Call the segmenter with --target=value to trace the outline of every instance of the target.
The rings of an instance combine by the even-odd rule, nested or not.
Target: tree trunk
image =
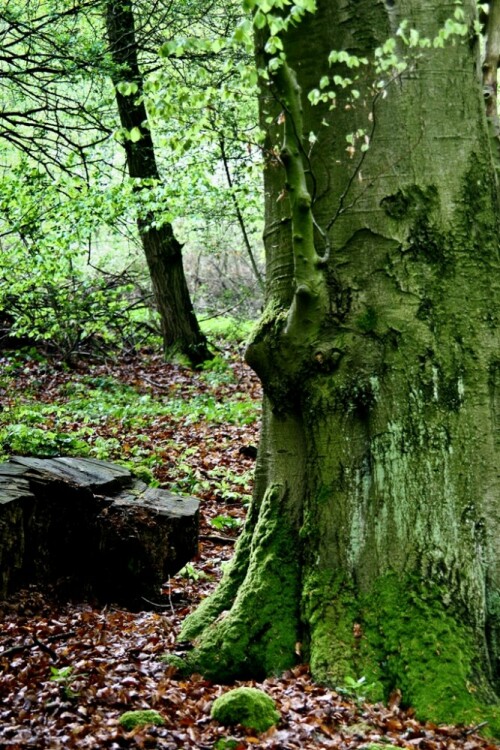
[[[187,357],[193,364],[198,364],[212,357],[205,337],[201,331],[194,312],[184,273],[182,257],[182,246],[175,237],[172,226],[151,211],[147,216],[140,215],[137,224],[150,273],[156,305],[160,315],[164,350],[167,358],[180,354]],[[147,113],[142,98],[143,82],[138,63],[133,10],[131,4],[122,0],[108,0],[106,7],[106,23],[111,55],[114,66],[113,83],[117,86],[121,81],[135,85],[132,93],[122,93],[115,87],[115,93],[121,125],[126,131],[140,134],[139,140],[125,139],[124,144],[128,169],[130,177],[137,180],[137,189],[141,190],[141,182],[154,183],[160,182],[151,133],[148,126]]]
[[[500,55],[500,4],[499,0],[490,0],[486,26],[486,33],[485,54],[482,68],[483,72],[483,92],[486,104],[486,114],[493,126],[494,132],[497,138],[500,136],[500,124],[498,114],[498,66]]]
[[[280,158],[266,167],[268,306],[246,355],[265,385],[265,408],[253,503],[231,567],[217,590],[185,623],[182,638],[196,639],[192,663],[209,675],[224,679],[277,672],[306,657],[317,680],[340,686],[346,677],[365,678],[375,699],[397,687],[422,718],[471,723],[486,717],[499,732],[498,693],[500,677],[499,429],[500,409],[498,204],[473,34],[474,3],[465,2],[470,37],[450,39],[443,48],[420,49],[404,73],[377,87],[374,66],[363,66],[352,102],[341,88],[333,111],[325,103],[311,108],[306,97],[324,75],[354,75],[352,70],[325,62],[333,49],[374,60],[374,52],[405,20],[432,40],[448,17],[451,5],[433,0],[406,0],[396,3],[320,0],[317,13],[303,21],[286,39],[287,61],[272,77],[269,97],[262,100],[263,121],[271,114],[278,123],[270,139],[281,137]],[[363,127],[370,136],[370,150],[352,149],[346,137]],[[318,138],[309,157],[309,132]]]

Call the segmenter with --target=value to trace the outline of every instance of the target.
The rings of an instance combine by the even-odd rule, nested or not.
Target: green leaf
[[[174,54],[177,48],[177,43],[174,41],[170,41],[163,44],[159,49],[159,53],[161,57],[166,58]]]
[[[411,47],[416,46],[418,45],[419,39],[419,32],[415,29],[411,29],[410,31],[409,44]]]
[[[259,0],[258,3],[259,8],[261,12],[265,14],[270,13],[273,8],[273,4],[272,0]]]
[[[271,36],[267,41],[265,47],[266,51],[270,54],[277,54],[275,53],[283,49],[283,43],[279,37],[275,36]]]
[[[212,51],[217,54],[218,54],[227,47],[228,41],[227,39],[223,38],[219,38],[212,43]]]
[[[272,17],[269,22],[270,34],[274,36],[278,35],[281,31],[286,30],[287,25],[285,19],[278,17]]]
[[[130,140],[134,143],[138,142],[142,138],[142,134],[140,128],[138,127],[133,127],[129,132],[129,140]]]
[[[72,677],[73,667],[69,666],[58,668],[52,666],[50,667],[51,673],[50,681],[62,682],[66,681]]]
[[[137,93],[139,88],[137,82],[131,82],[121,81],[116,86],[117,91],[124,96],[129,96]]]
[[[321,95],[319,89],[312,89],[308,94],[308,98],[309,100],[312,105],[317,105],[321,99]]]
[[[297,6],[304,11],[312,13],[316,13],[317,7],[316,0],[296,0],[296,6]]]
[[[259,10],[255,15],[253,20],[255,28],[259,29],[263,29],[266,26],[267,22],[266,16]]]
[[[246,43],[252,41],[252,25],[249,19],[245,19],[239,23],[234,32],[233,37],[234,40],[239,43]]]
[[[274,57],[269,60],[268,67],[271,72],[275,72],[281,67],[283,63],[283,59],[280,57]]]

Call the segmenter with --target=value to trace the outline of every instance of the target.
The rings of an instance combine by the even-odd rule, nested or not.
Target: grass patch
[[[200,326],[203,332],[208,338],[219,339],[223,339],[228,342],[241,343],[247,339],[254,326],[254,321],[239,320],[231,316],[222,316],[220,317],[215,317],[200,321]]]

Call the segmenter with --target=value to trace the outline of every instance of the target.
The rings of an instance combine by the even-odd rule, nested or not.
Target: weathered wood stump
[[[0,599],[28,583],[63,585],[71,595],[94,596],[100,600],[136,605],[145,597],[157,598],[160,585],[196,555],[198,538],[198,501],[192,498],[179,497],[164,490],[149,488],[123,468],[107,462],[81,458],[56,458],[48,459],[16,457],[0,465]]]

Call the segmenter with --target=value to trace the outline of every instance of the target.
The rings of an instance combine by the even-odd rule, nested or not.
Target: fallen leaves
[[[173,650],[184,606],[168,608],[163,612],[131,612],[110,608],[98,609],[82,603],[60,603],[31,588],[18,594],[4,610],[0,649],[0,747],[14,749],[58,750],[62,748],[100,748],[112,750],[123,748],[215,748],[218,740],[231,737],[235,748],[255,747],[286,750],[324,748],[347,750],[377,745],[426,750],[493,750],[493,744],[461,727],[444,727],[417,722],[411,712],[401,711],[393,699],[390,706],[359,704],[312,682],[307,665],[301,665],[278,678],[269,679],[258,685],[252,682],[238,683],[261,688],[275,700],[282,719],[277,728],[258,736],[239,727],[227,731],[209,718],[212,701],[227,689],[195,675],[190,679],[178,679],[176,671],[159,659],[166,651]],[[128,710],[155,710],[166,720],[163,726],[138,727],[129,733],[119,726],[119,717]],[[182,601],[196,601],[200,594],[192,580],[181,579],[174,584],[177,591],[184,587]],[[39,645],[48,643],[56,661]]]

